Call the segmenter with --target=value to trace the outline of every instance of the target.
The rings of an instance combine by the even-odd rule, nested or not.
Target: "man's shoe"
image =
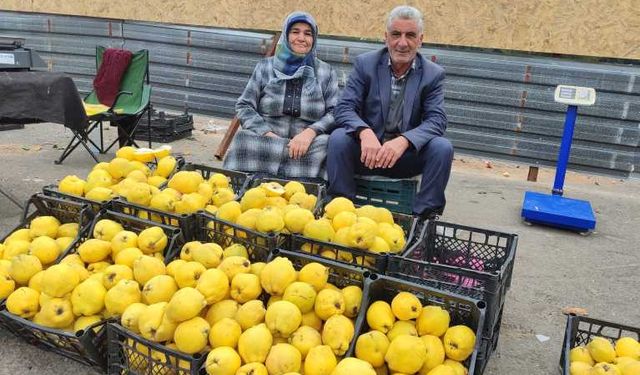
[[[420,219],[424,221],[429,220],[434,220],[441,216],[444,210],[444,207],[437,207],[439,208],[428,209],[419,214]]]

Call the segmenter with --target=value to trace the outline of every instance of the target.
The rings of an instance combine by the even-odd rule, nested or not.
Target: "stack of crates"
[[[136,128],[134,134],[134,139],[145,141],[149,140],[149,131],[151,135],[151,142],[167,143],[191,136],[193,128],[193,116],[187,112],[177,115],[167,114],[163,111],[157,112],[154,109],[151,115],[151,122],[150,126],[146,115],[142,117],[139,124]]]

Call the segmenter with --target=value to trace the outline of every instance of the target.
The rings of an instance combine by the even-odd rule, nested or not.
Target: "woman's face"
[[[291,48],[295,53],[300,54],[304,54],[309,53],[311,49],[313,44],[313,35],[311,27],[307,24],[302,22],[297,22],[292,25],[289,32],[288,37],[288,41]]]

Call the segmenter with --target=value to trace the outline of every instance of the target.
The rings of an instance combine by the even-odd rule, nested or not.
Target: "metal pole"
[[[573,105],[569,105],[568,107],[564,125],[564,129],[560,147],[555,178],[552,194],[555,195],[563,195],[563,188],[567,166],[569,159],[575,123],[577,115],[577,106]]]

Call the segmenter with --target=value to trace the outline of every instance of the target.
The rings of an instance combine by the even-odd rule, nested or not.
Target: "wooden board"
[[[150,0],[103,0],[81,1],[43,0],[0,0],[0,9],[138,20],[244,29],[280,30],[283,19],[291,10],[308,10],[318,21],[321,34],[379,40],[383,38],[385,16],[393,6],[406,3],[422,10],[425,16],[425,42],[442,44],[590,56],[640,59],[640,4],[639,0],[620,0],[616,1],[588,0],[412,0],[405,1],[389,0],[328,0],[313,2],[298,0],[250,1],[242,0],[186,0],[172,1]]]

